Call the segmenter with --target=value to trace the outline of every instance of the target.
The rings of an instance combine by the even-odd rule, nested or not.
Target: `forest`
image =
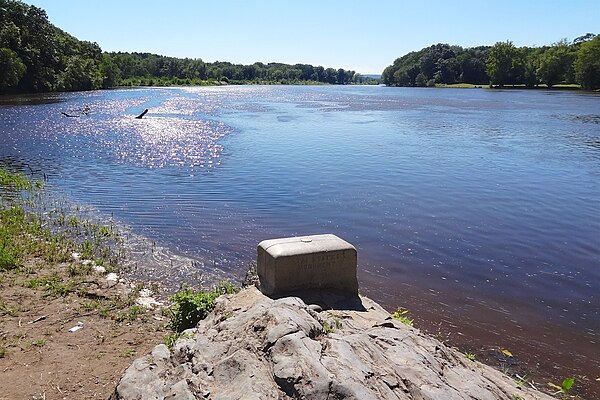
[[[362,76],[353,71],[301,64],[290,65],[281,63],[243,65],[226,62],[205,63],[201,59],[177,58],[145,53],[104,53],[96,43],[79,40],[50,23],[45,10],[16,0],[0,0],[0,89],[0,93],[41,92],[91,90],[118,86],[145,85],[208,85],[234,83],[274,83],[278,84],[319,83],[327,84],[376,83],[374,79]]]
[[[377,84],[378,80],[360,75],[354,71],[302,64],[265,63],[257,62],[251,65],[234,64],[220,61],[209,63],[199,59],[169,57],[146,53],[103,52],[97,43],[79,40],[50,23],[45,10],[16,0],[0,0],[0,93],[45,92],[90,90],[123,86],[213,85],[226,84]],[[382,82],[389,86],[430,86],[461,83],[496,86],[518,85],[527,87],[552,86],[559,84],[575,84],[593,90],[600,88],[600,36],[589,33],[570,41],[562,40],[550,46],[536,47],[516,47],[511,41],[499,42],[492,46],[465,48],[443,44],[437,44],[405,55],[397,59],[383,71]]]
[[[534,47],[516,47],[511,41],[499,42],[491,46],[483,46],[467,48],[445,44],[436,44],[405,55],[395,60],[393,64],[387,67],[382,74],[382,83],[391,86],[433,86],[443,84],[465,83],[503,87],[510,85],[532,88],[541,86],[552,87],[558,84],[579,84],[583,89],[594,90],[600,88],[600,36],[589,33],[568,42],[565,38],[550,46]]]

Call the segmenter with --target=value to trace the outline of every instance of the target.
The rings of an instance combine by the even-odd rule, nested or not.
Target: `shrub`
[[[206,292],[201,290],[195,290],[185,285],[182,290],[170,297],[171,304],[168,309],[171,314],[170,326],[174,331],[179,332],[195,327],[199,321],[205,318],[215,308],[215,300],[221,295],[235,293],[236,289],[234,286],[226,282],[221,282],[214,290]]]

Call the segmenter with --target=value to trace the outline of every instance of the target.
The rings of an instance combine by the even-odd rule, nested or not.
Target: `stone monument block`
[[[297,291],[317,289],[333,289],[346,292],[352,295],[358,295],[357,267],[357,252],[354,246],[333,234],[316,235],[266,240],[259,243],[257,250],[257,271],[260,283],[260,290],[267,295],[275,295]]]

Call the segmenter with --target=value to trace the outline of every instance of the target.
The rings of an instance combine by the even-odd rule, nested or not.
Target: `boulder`
[[[347,309],[331,309],[330,304],[345,304],[319,292],[314,296],[269,298],[252,286],[236,294],[220,297],[213,312],[194,329],[184,333],[171,350],[160,344],[150,354],[136,360],[127,370],[114,391],[112,400],[158,399],[401,399],[553,399],[548,395],[526,388],[519,388],[515,381],[490,367],[468,359],[461,353],[395,319],[376,303],[365,297],[359,297],[360,306]],[[313,298],[320,298],[319,305],[311,304]]]

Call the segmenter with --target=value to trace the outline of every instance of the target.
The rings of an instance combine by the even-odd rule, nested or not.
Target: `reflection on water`
[[[136,275],[162,279],[173,285],[195,278],[197,270],[207,279],[220,279],[228,273],[240,277],[255,257],[255,245],[265,238],[332,232],[358,246],[361,290],[389,307],[405,306],[448,326],[460,319],[464,337],[485,337],[483,343],[500,345],[501,337],[547,355],[544,362],[551,363],[565,351],[578,372],[598,364],[597,334],[599,330],[600,244],[600,165],[597,94],[588,93],[531,91],[404,89],[376,87],[281,87],[243,86],[223,87],[133,89],[59,95],[57,103],[0,106],[0,159],[49,174],[51,184],[78,202],[85,203],[131,227]],[[91,111],[74,119],[60,113],[85,107]],[[539,325],[552,327],[533,342],[530,337]],[[133,118],[146,108],[151,111],[141,120]],[[142,243],[155,242],[155,252]]]

